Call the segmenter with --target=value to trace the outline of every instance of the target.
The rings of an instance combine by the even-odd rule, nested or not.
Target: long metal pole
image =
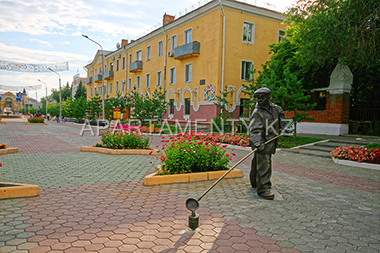
[[[46,104],[46,111],[45,115],[47,116],[48,109],[47,94],[47,84],[39,79],[38,80],[38,81],[43,83],[44,85],[45,83],[46,89],[46,102],[45,100]]]
[[[48,68],[49,70],[55,73],[59,76],[59,84],[60,100],[60,113],[59,118],[62,119],[62,105],[61,90],[61,78],[59,73],[50,68]]]
[[[104,122],[105,112],[104,92],[104,61],[103,63],[104,53],[103,48],[100,43],[97,42],[90,38],[86,35],[82,34],[83,37],[91,41],[96,44],[101,48],[102,60],[102,119]]]
[[[256,148],[253,150],[244,157],[233,166],[222,176],[212,185],[196,200],[199,202],[215,185],[217,184],[230,172],[235,168],[242,162],[247,158],[253,154],[253,153],[257,151],[257,148]],[[278,135],[265,142],[265,144],[267,144],[272,141],[278,138],[281,135]]]

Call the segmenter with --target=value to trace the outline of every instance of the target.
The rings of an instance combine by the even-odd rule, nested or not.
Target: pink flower
[[[154,152],[152,151],[150,151],[149,154],[150,155]]]
[[[232,155],[235,156],[237,154],[233,152]]]
[[[229,158],[230,162],[232,159],[233,158]]]
[[[192,142],[189,142],[189,144],[192,144]]]
[[[205,150],[209,151],[210,149],[206,147]]]

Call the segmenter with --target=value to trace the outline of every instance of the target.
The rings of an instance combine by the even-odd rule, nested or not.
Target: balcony
[[[109,71],[105,71],[104,75],[104,79],[109,80],[113,80],[114,74],[115,73],[111,70]]]
[[[95,83],[102,83],[102,75],[100,74],[96,75],[95,74],[94,79]]]
[[[132,63],[129,66],[129,71],[132,72],[138,72],[142,71],[143,63],[142,61],[136,61]]]
[[[86,84],[92,84],[92,77],[88,78],[86,80]]]
[[[174,49],[174,59],[179,60],[180,60],[191,57],[198,56],[199,56],[200,52],[200,44],[198,41],[194,41],[175,48]]]

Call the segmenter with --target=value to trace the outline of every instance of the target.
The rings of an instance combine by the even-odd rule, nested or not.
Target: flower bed
[[[356,146],[350,146],[348,147],[338,147],[332,151],[330,153],[331,157],[335,159],[346,160],[376,164],[380,164],[380,150],[377,148],[362,147]]]
[[[169,135],[168,140],[166,137],[162,137],[162,141],[163,153],[157,157],[163,165],[157,169],[157,175],[184,174],[189,173],[211,171],[227,170],[229,161],[232,159],[226,151],[227,145],[223,145],[209,139],[206,139],[204,133],[197,134],[193,133],[189,133],[185,134],[180,134],[172,136]],[[230,154],[235,156],[235,153]]]
[[[18,148],[17,147],[15,148],[7,148],[7,145],[3,143],[0,146],[0,155],[7,154],[16,153],[18,152]]]
[[[0,145],[0,149],[6,149],[7,147],[7,145],[3,143]]]
[[[149,144],[150,142],[150,136],[140,134],[134,131],[125,131],[119,132],[121,131],[114,131],[108,130],[101,133],[101,142],[94,145],[94,147],[100,147],[114,149],[135,149],[152,150]]]
[[[46,120],[42,117],[32,117],[34,118],[29,118],[28,121],[30,123],[44,123],[44,120]]]

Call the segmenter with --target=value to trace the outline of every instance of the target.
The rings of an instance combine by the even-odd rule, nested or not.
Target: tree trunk
[[[295,120],[294,125],[294,130],[293,134],[294,138],[294,141],[296,141],[297,125],[297,123]]]

